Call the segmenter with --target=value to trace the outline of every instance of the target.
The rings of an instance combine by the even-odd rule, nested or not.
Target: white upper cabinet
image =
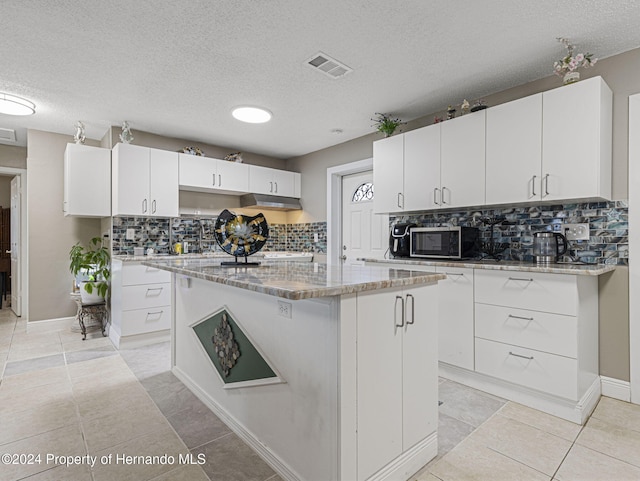
[[[404,134],[390,137],[373,142],[373,169],[374,199],[374,213],[380,213],[396,212],[404,210],[403,195],[404,197]]]
[[[373,147],[374,159],[373,177],[375,193],[374,198],[374,212],[380,213],[421,210],[438,207],[436,194],[440,192],[440,125],[436,124],[374,142]]]
[[[541,200],[542,124],[542,94],[538,94],[496,106],[486,110],[486,204],[506,204]]]
[[[300,197],[300,174],[293,172],[252,165],[249,165],[249,191],[253,193],[274,195],[288,197]]]
[[[410,211],[439,208],[440,182],[440,124],[436,124],[404,133],[404,210]],[[376,189],[376,197],[379,194]]]
[[[456,207],[465,207],[483,205],[485,201],[485,110],[469,114],[441,123],[441,207],[447,208]]]
[[[178,157],[177,153],[128,144],[118,143],[112,151],[112,215],[137,215],[170,217],[178,215]]]
[[[562,200],[584,198],[611,198],[612,115],[612,92],[601,77],[594,77],[543,93],[542,200]]]
[[[187,154],[179,154],[179,183],[180,189],[203,192],[231,193],[236,194],[249,192],[249,166],[245,164]]]
[[[63,210],[65,216],[94,217],[109,217],[111,213],[111,153],[109,149],[69,143],[66,148],[64,159],[64,197]]]

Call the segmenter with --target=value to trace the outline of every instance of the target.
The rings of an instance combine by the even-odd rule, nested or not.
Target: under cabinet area
[[[64,190],[63,211],[65,216],[94,217],[109,217],[111,213],[111,151],[108,149],[80,144],[73,144],[69,143],[66,148],[64,158]]]
[[[123,262],[115,259],[112,264],[111,309],[111,324],[109,332],[109,336],[118,348],[127,347],[169,340],[170,336],[172,309],[172,294],[171,273],[155,268],[144,266],[136,262]]]
[[[179,211],[178,182],[178,153],[128,144],[119,143],[112,149],[112,215],[136,215],[170,217],[177,216]]]

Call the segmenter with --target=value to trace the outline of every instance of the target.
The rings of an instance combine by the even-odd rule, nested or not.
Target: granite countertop
[[[408,268],[392,268],[384,266],[334,266],[325,264],[289,261],[279,262],[264,261],[259,267],[220,267],[221,258],[165,258],[161,260],[146,260],[141,263],[147,266],[161,269],[187,276],[245,289],[292,300],[326,297],[378,289],[435,283],[447,277],[441,274],[412,270]]]
[[[365,258],[359,259],[368,263],[377,263],[396,264],[399,266],[422,266],[465,267],[478,269],[549,273],[560,274],[585,275],[598,276],[615,270],[615,265],[593,264],[552,264],[545,266],[539,266],[532,262],[516,261],[472,260],[448,260],[404,258],[383,259]]]

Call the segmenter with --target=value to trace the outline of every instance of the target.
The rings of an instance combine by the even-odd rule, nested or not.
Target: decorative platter
[[[255,216],[238,215],[225,209],[221,212],[216,221],[215,226],[214,233],[216,241],[225,252],[236,257],[247,257],[261,250],[268,240],[269,232],[268,224],[263,214],[260,213]]]

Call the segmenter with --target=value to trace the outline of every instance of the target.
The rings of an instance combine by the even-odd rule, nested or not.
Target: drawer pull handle
[[[150,316],[161,316],[163,313],[162,309],[161,311],[152,312],[148,312],[147,314],[147,318],[148,320]]]
[[[521,358],[529,360],[533,360],[535,358],[532,356],[526,356],[514,353],[510,351],[509,354],[510,355],[512,356]]]
[[[515,281],[534,282],[532,281],[535,279],[531,278],[522,278],[510,277],[507,279]]]
[[[147,290],[147,294],[148,294],[153,291],[158,291],[158,294],[156,295],[160,295],[161,291],[162,293],[163,288],[148,288]]]
[[[508,318],[525,320],[529,321],[533,321],[535,319],[532,317],[527,317],[517,316],[510,314],[509,313]]]
[[[464,276],[464,274],[460,273],[454,273],[446,272],[444,273],[448,276]]]

